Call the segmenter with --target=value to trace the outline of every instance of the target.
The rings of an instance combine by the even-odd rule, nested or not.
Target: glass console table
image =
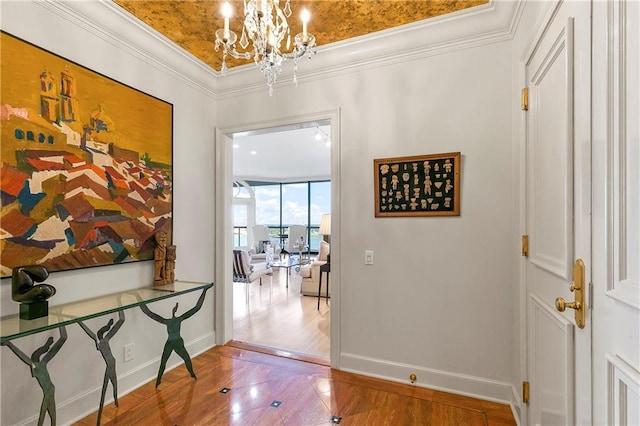
[[[205,290],[212,287],[213,283],[190,282],[184,281],[176,281],[171,284],[155,287],[144,287],[59,305],[49,306],[49,316],[30,320],[19,319],[18,314],[0,318],[0,344],[18,338],[57,328],[63,326],[142,305],[199,290]]]
[[[45,414],[49,414],[52,426],[56,424],[56,416],[54,388],[47,370],[47,364],[58,352],[67,340],[66,326],[77,323],[94,342],[106,363],[103,386],[97,421],[100,424],[107,386],[110,381],[114,390],[114,403],[118,405],[116,389],[116,362],[111,352],[109,341],[125,322],[124,311],[138,306],[149,318],[166,326],[167,330],[167,341],[164,348],[156,383],[156,388],[160,383],[169,355],[174,351],[183,358],[191,376],[195,378],[190,358],[185,348],[180,332],[181,323],[195,314],[202,306],[208,289],[212,288],[214,283],[175,281],[174,283],[162,286],[139,288],[49,307],[49,316],[30,320],[19,319],[18,314],[0,318],[0,345],[8,347],[14,354],[30,368],[32,377],[36,379],[43,391],[43,396],[38,425],[43,425]],[[196,304],[185,313],[176,316],[177,303],[170,318],[164,318],[150,310],[146,305],[149,303],[193,292],[199,290],[201,294]],[[53,329],[59,329],[60,336],[56,341],[52,336],[30,356],[14,344],[12,340]],[[83,321],[112,313],[118,313],[119,318],[117,322],[112,319],[98,331],[92,331]]]

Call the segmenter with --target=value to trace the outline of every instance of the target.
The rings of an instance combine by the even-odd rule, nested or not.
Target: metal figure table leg
[[[109,342],[112,337],[118,332],[125,320],[123,311],[118,312],[119,317],[118,321],[114,324],[114,320],[110,319],[106,325],[101,328],[94,334],[92,330],[87,327],[81,320],[78,323],[88,336],[94,340],[97,349],[101,354],[106,364],[101,396],[96,425],[100,425],[107,387],[110,381],[112,385],[114,398],[114,405],[118,406],[117,382],[116,365],[116,361],[112,354]]]
[[[9,347],[20,360],[30,367],[32,376],[37,380],[43,392],[43,399],[41,405],[38,422],[38,426],[43,425],[46,413],[50,418],[52,426],[55,426],[56,422],[55,387],[50,378],[47,368],[48,363],[58,352],[67,339],[67,334],[65,326],[59,327],[60,333],[60,337],[54,344],[54,337],[49,337],[44,345],[35,350],[30,357],[23,352],[10,341],[3,342],[3,344]]]
[[[164,318],[149,310],[146,304],[140,305],[141,310],[152,319],[166,326],[168,336],[163,351],[156,382],[156,388],[160,385],[162,377],[166,367],[166,363],[171,353],[175,351],[184,361],[186,367],[192,378],[197,379],[193,369],[191,359],[184,345],[184,341],[180,334],[181,323],[195,314],[202,307],[206,294],[208,288],[204,288],[195,306],[180,316],[175,315],[178,308],[178,302],[173,309],[171,318]]]

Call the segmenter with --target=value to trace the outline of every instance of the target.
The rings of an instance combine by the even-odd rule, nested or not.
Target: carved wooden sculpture
[[[175,274],[176,252],[176,245],[168,245],[166,251],[165,276],[165,283],[168,284],[175,282]]]
[[[165,268],[166,256],[166,248],[167,232],[161,231],[156,233],[154,237],[157,244],[154,250],[154,286],[160,286],[166,284]]]

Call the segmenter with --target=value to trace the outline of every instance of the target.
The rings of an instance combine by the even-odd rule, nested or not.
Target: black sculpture
[[[50,378],[47,368],[48,363],[58,352],[67,339],[67,333],[64,325],[59,327],[60,337],[54,344],[54,337],[49,337],[44,345],[35,350],[30,357],[23,352],[10,341],[3,342],[2,345],[6,345],[23,362],[31,368],[31,374],[37,381],[43,392],[43,399],[41,405],[38,421],[38,426],[43,425],[46,413],[50,416],[51,425],[55,426],[56,422],[55,387]]]
[[[181,323],[192,316],[199,311],[203,304],[206,294],[208,288],[204,288],[195,306],[180,316],[175,317],[178,307],[178,303],[176,303],[173,309],[171,318],[164,318],[153,312],[144,304],[140,305],[141,310],[152,319],[160,323],[165,325],[167,329],[168,337],[164,347],[156,382],[156,388],[160,385],[167,361],[172,352],[176,352],[184,361],[186,367],[192,378],[196,379],[191,360],[189,355],[184,345],[184,341],[180,334]]]
[[[48,314],[48,299],[56,293],[56,288],[49,284],[34,284],[34,282],[42,282],[48,278],[49,274],[47,269],[40,265],[28,265],[13,268],[12,273],[12,299],[20,304],[19,318],[29,320],[49,315]]]

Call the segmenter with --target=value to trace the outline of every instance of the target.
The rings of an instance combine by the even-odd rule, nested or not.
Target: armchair
[[[259,279],[260,281],[260,285],[262,285],[262,276],[267,275],[272,275],[273,271],[270,265],[266,262],[251,263],[251,260],[249,254],[246,250],[233,250],[233,282],[245,283],[245,291],[247,304],[249,300],[249,284]]]
[[[320,267],[327,263],[330,252],[330,244],[322,240],[320,243],[318,259],[308,265],[303,266],[301,269],[301,274],[303,277],[301,284],[301,294],[308,296],[318,296],[318,290],[320,271]],[[326,294],[326,281],[323,280],[321,291],[323,295]],[[331,285],[329,289],[329,295],[331,292]]]
[[[268,254],[272,254],[278,255],[280,251],[279,247],[272,248],[274,252],[266,253],[265,243],[271,245],[271,237],[269,232],[269,228],[265,225],[255,225],[252,227],[253,237],[253,245],[250,250],[251,258],[251,262],[269,262],[269,258]]]
[[[307,227],[303,225],[291,225],[288,229],[288,237],[285,249],[289,254],[293,254],[297,252],[306,251],[304,248],[307,243]],[[303,248],[301,250],[301,243]]]

